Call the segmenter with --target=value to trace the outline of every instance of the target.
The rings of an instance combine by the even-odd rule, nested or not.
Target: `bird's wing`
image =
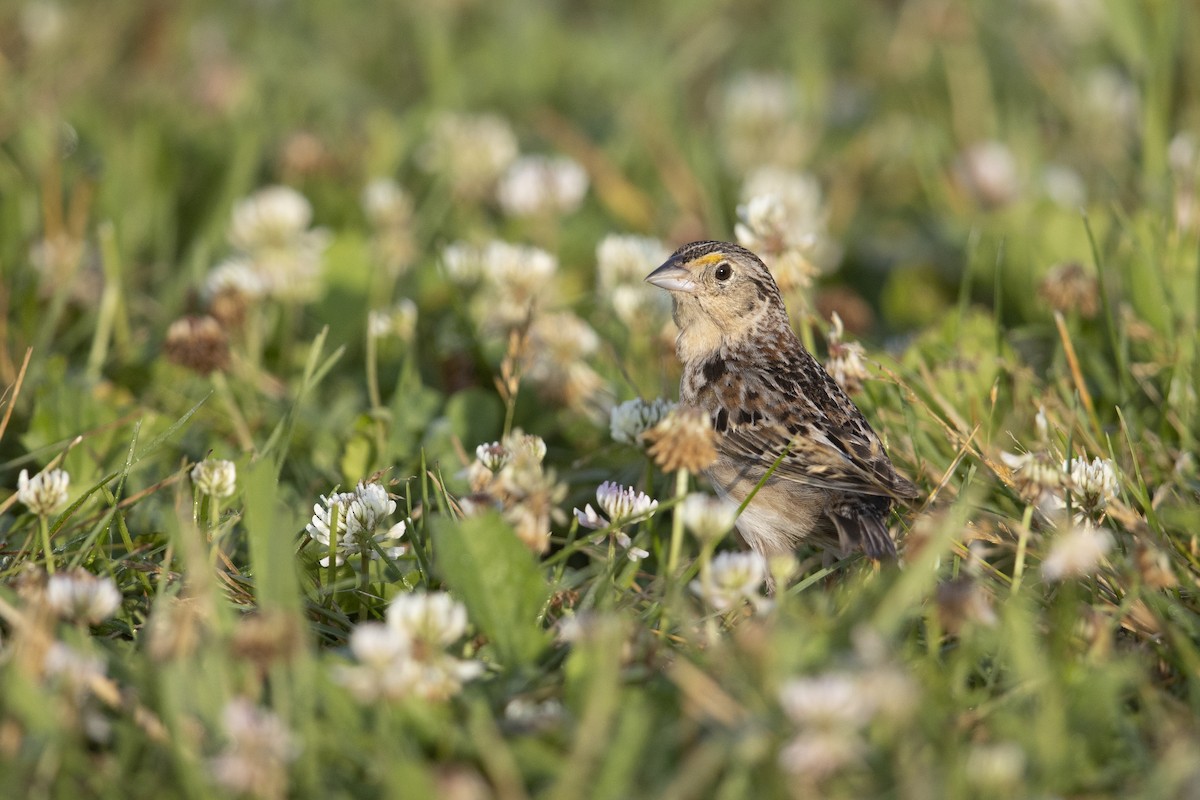
[[[722,391],[718,385],[708,401],[715,402],[714,425],[721,435],[717,449],[736,463],[745,465],[748,477],[760,475],[778,462],[773,475],[779,478],[831,490],[903,499],[918,497],[917,487],[896,472],[877,435],[841,389],[810,356],[790,369],[756,373],[744,369],[738,392]],[[804,369],[802,377],[796,378],[796,368]]]

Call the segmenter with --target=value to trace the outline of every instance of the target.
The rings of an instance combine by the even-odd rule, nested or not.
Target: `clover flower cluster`
[[[498,204],[506,214],[516,217],[549,217],[563,215],[576,211],[585,197],[589,183],[587,174],[581,165],[569,158],[530,155],[520,157],[511,164],[500,179],[496,191]]]
[[[634,562],[649,556],[648,551],[634,546],[630,537],[621,528],[634,522],[641,521],[652,516],[658,506],[658,501],[635,489],[612,482],[603,482],[596,491],[597,503],[605,516],[601,516],[589,503],[582,510],[575,508],[573,512],[580,526],[592,530],[611,528],[614,539],[625,551],[628,558]]]
[[[288,778],[288,765],[300,755],[300,746],[294,734],[276,714],[244,698],[238,698],[226,704],[222,714],[222,725],[227,742],[223,750],[208,763],[209,773],[216,784],[233,793],[261,798],[282,798],[287,796]]]
[[[46,584],[45,595],[46,604],[56,615],[64,619],[91,625],[98,624],[112,617],[121,606],[122,596],[112,578],[106,576],[98,577],[81,568],[77,568],[70,571],[49,576]]]
[[[372,229],[371,248],[375,261],[380,264],[388,275],[398,277],[407,271],[415,259],[417,252],[413,229],[414,221],[414,204],[410,195],[395,181],[389,178],[376,178],[368,183],[362,191],[361,204]]]
[[[320,559],[321,566],[329,567],[331,542],[333,550],[334,565],[341,566],[351,557],[364,555],[373,560],[381,558],[381,552],[389,558],[398,558],[406,552],[406,547],[398,543],[406,531],[406,522],[402,521],[389,526],[386,519],[396,511],[396,501],[389,498],[387,491],[380,484],[360,482],[353,491],[322,496],[320,502],[314,505],[314,515],[305,529],[309,536],[326,555]]]
[[[827,372],[849,394],[857,393],[862,387],[864,382],[869,376],[865,363],[865,349],[860,343],[843,341],[845,335],[843,321],[837,313],[832,313],[832,326],[829,333],[828,344],[829,357],[825,365]]]
[[[443,250],[441,258],[442,266],[450,280],[462,287],[477,290],[471,306],[472,316],[484,331],[503,332],[524,324],[534,317],[550,298],[551,284],[558,268],[557,258],[538,247],[513,244],[499,240],[493,240],[481,246],[460,242],[451,243]]]
[[[1112,533],[1103,526],[1109,504],[1117,500],[1120,484],[1118,469],[1111,460],[1081,456],[1063,459],[1055,453],[1050,443],[1050,428],[1044,410],[1039,410],[1036,420],[1041,447],[1023,454],[1001,453],[1001,460],[1013,470],[1013,484],[1022,498],[1037,509],[1040,519],[1055,531],[1041,565],[1042,575],[1048,582],[1087,577],[1096,573],[1114,544]]]
[[[596,286],[598,296],[610,306],[618,319],[628,328],[641,331],[655,331],[662,328],[670,319],[671,302],[668,294],[646,284],[644,278],[668,258],[671,252],[659,239],[629,235],[609,234],[598,243],[596,250]]]
[[[444,112],[433,120],[427,137],[417,154],[419,164],[427,172],[443,179],[456,197],[469,201],[479,201],[490,194],[499,178],[519,154],[517,138],[507,120],[500,116],[492,114],[473,115]]]
[[[689,589],[707,605],[717,612],[722,613],[738,609],[748,602],[755,610],[768,611],[773,604],[761,593],[768,578],[768,566],[766,561],[758,552],[746,551],[742,552],[722,552],[714,557],[707,570],[702,571],[701,576],[689,584]]]
[[[206,281],[205,290],[212,303],[219,305],[221,295],[237,295],[243,303],[259,297],[273,298],[286,302],[303,302],[313,299],[319,291],[323,256],[330,239],[327,230],[311,228],[312,206],[302,194],[286,186],[269,186],[238,202],[233,209],[228,238],[236,253],[212,270]]]
[[[742,202],[737,208],[738,222],[735,226],[735,234],[740,244],[757,253],[771,270],[780,289],[784,294],[809,287],[818,275],[836,267],[841,257],[841,250],[828,235],[826,213],[818,183],[813,176],[770,167],[757,170],[747,178],[741,192]]]
[[[673,513],[681,515],[685,528],[693,534],[701,543],[714,542],[720,539],[733,529],[738,513],[738,505],[728,500],[699,493],[693,493],[686,496]]]
[[[365,623],[355,627],[348,644],[356,663],[341,667],[336,677],[359,701],[396,700],[413,697],[436,701],[445,700],[457,694],[465,683],[483,674],[483,666],[479,661],[459,659],[446,651],[465,634],[468,620],[465,607],[443,592],[415,592],[396,596],[389,606],[384,623]]]
[[[441,263],[450,280],[472,293],[469,306],[472,317],[482,330],[497,334],[523,331],[518,353],[523,371],[547,399],[593,415],[608,414],[608,391],[604,380],[586,361],[599,351],[600,340],[594,330],[581,318],[569,311],[548,311],[554,305],[553,280],[558,268],[557,258],[540,248],[493,240],[481,246],[462,242],[452,243],[442,250]]]
[[[917,691],[912,679],[895,667],[883,664],[875,664],[860,668],[791,679],[779,692],[780,703],[785,714],[797,730],[795,734],[779,753],[780,765],[795,776],[814,783],[819,782],[841,771],[863,763],[871,752],[864,733],[876,719],[902,720],[910,715],[917,703]]]
[[[475,461],[465,470],[472,492],[460,501],[463,511],[468,514],[495,508],[513,528],[522,542],[535,553],[544,553],[549,547],[551,521],[563,522],[566,518],[558,506],[566,496],[567,486],[558,481],[555,471],[544,466],[546,446],[540,437],[525,434],[517,428],[502,441],[482,444],[477,447]]]
[[[624,444],[639,445],[641,435],[658,424],[672,411],[676,408],[677,404],[664,398],[658,398],[648,402],[640,398],[634,398],[615,406],[610,413],[610,433],[614,441]]]
[[[535,383],[543,398],[598,417],[607,414],[609,398],[607,386],[603,378],[586,362],[600,350],[600,339],[593,329],[583,320],[573,313],[564,311],[538,316],[530,326],[523,363],[525,375]]]
[[[404,343],[411,343],[415,335],[418,312],[416,304],[411,299],[403,298],[387,309],[370,311],[368,315],[368,335],[376,339],[394,337]]]
[[[793,80],[781,73],[751,72],[738,75],[728,82],[716,99],[717,126],[719,139],[726,164],[736,173],[744,174],[762,166],[796,167],[804,161],[815,140],[815,134],[802,119],[801,97]]]

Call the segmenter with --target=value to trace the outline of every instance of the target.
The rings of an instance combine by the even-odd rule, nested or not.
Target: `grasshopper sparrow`
[[[718,494],[740,504],[778,461],[776,468],[737,520],[737,528],[752,548],[768,557],[789,552],[802,540],[814,540],[843,553],[859,547],[872,559],[895,555],[895,545],[885,524],[894,499],[917,498],[917,487],[895,471],[877,436],[853,402],[805,348],[793,332],[781,295],[768,269],[755,254],[735,244],[705,240],[683,246],[645,280],[671,293],[678,328],[677,354],[684,367],[680,391],[680,406],[698,408],[709,415],[718,437],[718,459],[706,473]]]

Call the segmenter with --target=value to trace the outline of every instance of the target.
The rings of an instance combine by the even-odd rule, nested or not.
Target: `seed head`
[[[702,472],[716,461],[715,434],[708,416],[700,409],[689,408],[674,410],[655,426],[643,434],[643,439],[650,443],[648,452],[658,466],[666,472],[674,472],[682,468],[694,473]]]
[[[230,356],[228,339],[223,328],[216,318],[206,315],[184,317],[173,322],[167,332],[163,350],[168,360],[202,375],[207,375],[214,371],[228,369]]]

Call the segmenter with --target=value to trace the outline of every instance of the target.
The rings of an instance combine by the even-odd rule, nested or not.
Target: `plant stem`
[[[339,521],[340,503],[332,503],[329,510],[329,536],[327,578],[331,600],[334,595],[334,590],[337,580],[337,537]]]
[[[1021,523],[1012,579],[1011,594],[1016,595],[1020,587],[1024,570],[1024,565],[1034,508],[1034,504],[1029,504],[1026,508]]]
[[[51,575],[55,574],[55,570],[48,521],[45,515],[39,515],[39,524],[40,536],[45,556],[45,564],[47,573]]]
[[[668,579],[672,579],[677,569],[681,550],[683,534],[683,516],[678,512],[678,504],[672,514],[672,530],[667,565],[667,573]],[[676,483],[675,494],[677,502],[681,502],[687,493],[689,473],[686,469],[681,469],[676,472]]]

